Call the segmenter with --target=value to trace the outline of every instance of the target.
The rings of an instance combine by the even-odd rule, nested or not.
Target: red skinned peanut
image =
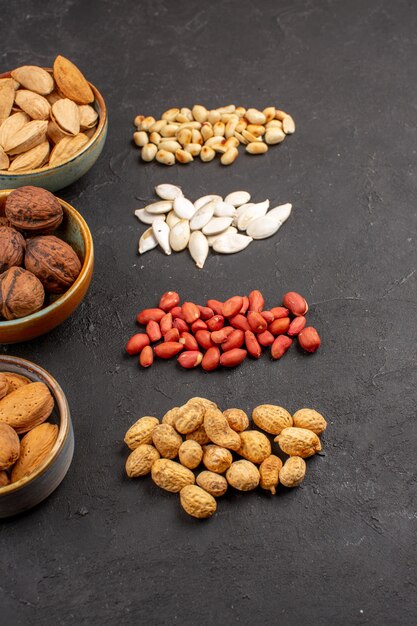
[[[298,334],[298,340],[301,347],[306,351],[312,353],[316,351],[319,347],[321,342],[319,335],[317,331],[314,327],[306,327]]]
[[[223,303],[219,301],[214,299],[211,299],[207,301],[207,307],[211,308],[214,312],[217,315],[221,315],[222,311]]]
[[[249,295],[249,310],[251,311],[260,312],[263,310],[264,304],[264,298],[259,290],[253,290]]]
[[[257,339],[261,346],[267,347],[273,344],[275,340],[275,337],[267,330],[263,331],[265,332],[257,334]]]
[[[191,329],[194,334],[199,330],[207,330],[207,324],[202,319],[198,319],[191,325]]]
[[[196,351],[185,351],[180,354],[177,360],[180,365],[184,368],[191,369],[198,366],[202,362],[203,356],[202,352]]]
[[[234,329],[230,334],[225,342],[221,346],[224,352],[235,348],[239,348],[243,345],[244,341],[244,332],[238,329]]]
[[[166,313],[160,321],[160,326],[161,332],[163,336],[170,330],[171,330],[173,326],[172,315],[171,313]]]
[[[284,306],[288,308],[295,316],[303,316],[307,313],[308,309],[308,305],[305,299],[299,294],[295,292],[289,292],[284,295],[283,301]]]
[[[234,349],[223,353],[220,357],[220,364],[225,367],[234,367],[238,365],[245,359],[247,355],[247,351],[242,349]]]
[[[226,341],[229,336],[233,331],[233,327],[225,327],[217,331],[215,331],[211,333],[211,337],[212,341],[216,344],[220,344]]]
[[[171,358],[183,350],[183,344],[176,342],[164,342],[154,347],[154,352],[158,357],[163,359],[167,359]]]
[[[209,307],[205,307],[200,305],[197,305],[200,311],[200,316],[202,320],[206,320],[211,318],[215,314],[213,310]]]
[[[211,338],[211,333],[207,330],[200,330],[196,332],[195,337],[199,345],[206,350],[213,346],[214,344]]]
[[[279,335],[275,340],[271,347],[271,355],[273,359],[279,359],[282,357],[292,344],[293,340],[285,335]]]
[[[170,312],[174,320],[176,318],[184,319],[182,312],[182,308],[180,306],[176,306],[171,309]]]
[[[173,327],[177,329],[180,333],[189,331],[189,327],[187,323],[183,319],[179,318],[175,318],[173,322]]]
[[[225,301],[222,308],[222,316],[229,318],[239,313],[243,305],[243,298],[240,296],[234,296]]]
[[[230,324],[235,328],[245,331],[247,330],[251,330],[248,321],[244,315],[238,314],[229,320]]]
[[[303,316],[299,316],[294,318],[290,324],[287,334],[292,337],[297,335],[303,330],[306,325],[307,321],[305,317]]]
[[[274,335],[278,335],[285,334],[289,328],[290,324],[291,321],[289,317],[285,317],[287,318],[280,318],[276,319],[268,326],[268,330]]]
[[[213,346],[208,349],[204,355],[202,361],[202,368],[206,371],[211,371],[215,370],[219,366],[220,360],[220,351],[217,346]]]
[[[179,343],[183,343],[185,350],[190,351],[198,351],[199,349],[197,341],[193,335],[187,332],[185,332],[180,335]]]
[[[174,307],[178,306],[180,299],[179,294],[175,292],[171,291],[165,293],[162,295],[159,303],[159,307],[165,311],[169,311]]]
[[[255,335],[252,331],[245,331],[245,343],[248,353],[253,357],[258,359],[261,355],[262,351],[261,347]]]
[[[241,310],[238,312],[244,316],[249,308],[249,299],[247,296],[243,296],[243,302]]]
[[[152,320],[150,320],[146,326],[146,332],[151,342],[155,342],[160,340],[162,335],[161,330],[159,325],[156,321]]]
[[[267,322],[261,314],[261,313],[253,311],[249,311],[247,318],[249,325],[251,330],[256,333],[260,333],[267,329]]]
[[[273,313],[270,312],[272,311],[262,311],[261,313],[262,317],[266,320],[267,324],[269,324],[273,322],[275,318],[274,317]]]
[[[154,358],[153,354],[153,350],[151,346],[145,346],[141,352],[140,354],[139,361],[140,365],[145,368],[151,366],[153,363]]]
[[[125,348],[127,353],[131,355],[136,355],[140,353],[145,346],[149,345],[150,340],[147,334],[143,333],[137,333],[130,338],[127,343]]]
[[[164,342],[179,342],[180,337],[180,333],[178,329],[177,328],[173,328],[167,332],[164,337]]]
[[[289,313],[288,309],[284,307],[275,307],[269,310],[273,314],[274,318],[274,319],[278,319],[286,317],[288,317]]]
[[[191,302],[184,302],[182,306],[182,313],[186,322],[190,324],[194,322],[200,318],[200,311],[197,306],[197,305]]]
[[[224,326],[224,317],[221,315],[216,315],[206,321],[207,328],[211,331],[217,331],[223,328]]]
[[[151,320],[159,322],[165,314],[165,312],[158,308],[148,308],[150,309],[145,309],[139,313],[138,313],[136,318],[138,323],[145,325]]]

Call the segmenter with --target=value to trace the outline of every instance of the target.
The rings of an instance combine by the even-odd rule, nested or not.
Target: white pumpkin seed
[[[202,206],[213,200],[218,200],[222,201],[222,197],[218,195],[212,195],[214,194],[210,195],[206,195],[199,198],[194,202],[194,206],[197,212]]]
[[[278,219],[282,224],[287,220],[291,213],[292,207],[291,202],[286,204],[280,205],[272,209],[267,213],[267,217],[272,217],[270,218]]]
[[[169,239],[170,229],[167,223],[162,219],[158,219],[153,222],[152,226],[153,234],[158,243],[166,255],[171,255],[171,250]]]
[[[202,206],[194,215],[191,219],[190,223],[190,227],[192,231],[197,230],[201,230],[212,218],[214,214],[214,207],[212,202],[208,202],[208,203]]]
[[[233,225],[236,226],[239,218],[242,214],[243,215],[248,208],[255,206],[255,203],[246,203],[248,204],[244,204],[237,208],[235,216],[233,221]]]
[[[194,231],[191,235],[189,243],[189,249],[191,256],[195,262],[198,268],[202,269],[207,258],[209,250],[209,245],[207,239],[201,231]]]
[[[169,238],[169,242],[171,247],[175,252],[179,252],[185,249],[189,243],[190,237],[190,226],[189,221],[185,219],[181,219],[170,231]]]
[[[232,224],[233,218],[229,217],[215,217],[210,220],[202,230],[203,234],[208,236],[222,233],[225,230]]]
[[[236,227],[232,226],[229,226],[223,233],[209,236],[207,238],[209,245],[209,247],[212,247],[217,238],[221,237],[226,234],[229,233],[237,233],[238,231]]]
[[[154,235],[152,227],[150,227],[143,233],[139,240],[139,244],[138,248],[139,254],[142,254],[157,247],[158,243]]]
[[[224,201],[229,204],[233,205],[235,207],[239,207],[244,204],[249,203],[251,196],[248,192],[244,191],[236,191],[227,195]]]
[[[265,216],[269,207],[269,200],[265,200],[264,202],[253,204],[253,206],[247,207],[245,211],[241,212],[237,220],[237,226],[239,230],[246,230],[249,224],[256,219]]]
[[[213,244],[213,250],[219,253],[230,254],[238,252],[244,249],[251,243],[253,239],[248,236],[229,232],[227,232],[217,237]]]
[[[148,213],[146,209],[142,208],[143,209],[138,209],[134,212],[136,216],[142,223],[147,224],[153,224],[154,220],[162,218],[165,219],[165,215],[154,214]]]
[[[214,215],[217,217],[230,217],[234,218],[236,213],[236,210],[234,206],[228,203],[221,201],[217,201],[215,202],[214,211]]]
[[[192,202],[184,197],[178,197],[174,199],[173,208],[178,217],[182,219],[191,219],[193,215],[194,215],[196,211],[195,207]]]
[[[181,189],[175,185],[169,184],[160,184],[155,187],[155,192],[161,199],[165,200],[174,201],[178,197],[182,197],[183,193]]]
[[[181,218],[178,217],[173,210],[169,212],[166,218],[166,221],[169,227],[172,228],[179,222]]]
[[[152,214],[157,215],[168,213],[172,210],[173,206],[173,201],[162,200],[164,201],[158,201],[146,206],[145,209],[147,212]]]
[[[281,225],[281,222],[274,218],[271,218],[267,215],[251,222],[248,226],[247,231],[247,235],[255,239],[262,239],[267,238],[271,236],[277,232]]]

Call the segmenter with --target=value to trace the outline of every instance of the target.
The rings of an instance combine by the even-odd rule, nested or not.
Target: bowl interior
[[[45,306],[39,311],[29,316],[9,321],[0,321],[0,328],[15,326],[20,322],[38,318],[43,315],[47,314],[53,307],[59,306],[61,302],[70,298],[72,294],[77,290],[78,286],[85,278],[90,266],[93,262],[93,246],[91,234],[86,223],[80,214],[70,205],[57,197],[63,209],[63,220],[59,228],[51,234],[60,238],[72,246],[81,261],[82,267],[79,275],[71,287],[63,294],[54,294],[46,295]],[[0,190],[0,216],[4,216],[5,203],[8,195],[12,190]]]
[[[50,453],[42,465],[39,466],[31,475],[4,487],[0,487],[0,497],[4,494],[20,489],[31,482],[38,476],[43,473],[59,452],[64,442],[68,431],[69,423],[69,410],[66,398],[62,389],[53,377],[41,367],[35,364],[20,358],[16,357],[0,355],[0,372],[12,372],[25,376],[33,382],[42,382],[47,385],[54,399],[54,407],[51,416],[46,421],[60,426],[57,439]]]

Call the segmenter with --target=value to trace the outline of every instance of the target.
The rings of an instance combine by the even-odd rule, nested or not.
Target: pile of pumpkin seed
[[[139,242],[139,253],[142,254],[159,246],[165,254],[170,255],[172,251],[179,252],[187,248],[197,267],[202,269],[207,258],[210,246],[217,253],[229,254],[242,251],[255,239],[264,239],[274,235],[290,215],[292,208],[290,203],[279,205],[269,210],[270,204],[269,199],[259,202],[251,202],[251,195],[246,191],[235,191],[227,195],[224,199],[219,195],[206,195],[193,202],[185,197],[180,187],[170,184],[161,184],[155,187],[155,191],[160,200],[136,210],[135,214],[141,222],[150,226],[141,236]]]
[[[191,109],[186,107],[169,109],[162,114],[162,118],[158,120],[151,116],[137,115],[134,121],[136,131],[133,135],[134,143],[140,148],[142,160],[147,162],[155,160],[164,165],[173,165],[177,162],[183,164],[190,163],[197,157],[204,162],[212,161],[219,154],[221,165],[231,165],[239,155],[238,146],[244,145],[247,153],[253,155],[266,153],[269,146],[280,143],[290,134],[295,133],[295,123],[290,114],[271,106],[261,110],[232,105],[210,110],[198,104]]]

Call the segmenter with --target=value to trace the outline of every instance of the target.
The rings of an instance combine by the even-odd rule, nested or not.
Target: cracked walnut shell
[[[68,290],[77,278],[81,270],[81,264],[79,259],[72,247],[62,240],[51,235],[35,237],[28,240],[26,246],[25,265],[26,269],[34,274],[41,282],[48,293],[63,293]]]

